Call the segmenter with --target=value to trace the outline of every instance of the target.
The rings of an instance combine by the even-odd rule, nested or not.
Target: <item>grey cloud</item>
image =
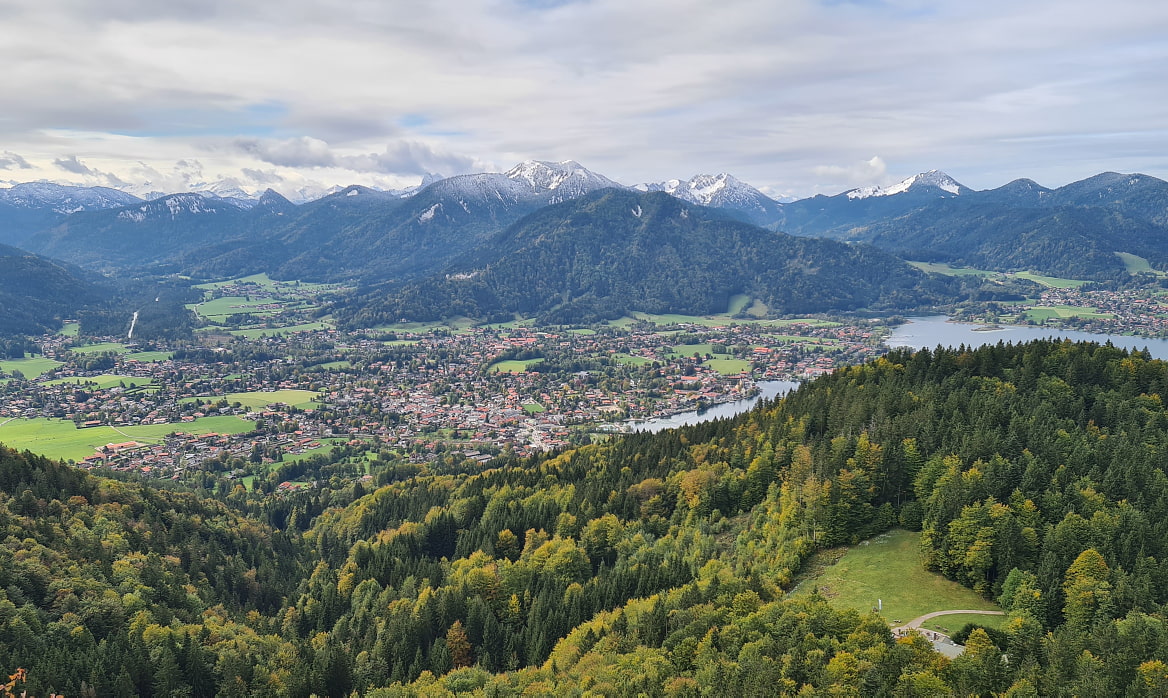
[[[234,143],[239,150],[260,160],[277,166],[314,168],[331,167],[337,165],[337,159],[327,143],[317,139],[305,136],[304,137],[281,140],[246,138],[236,139]]]
[[[308,137],[280,140],[247,138],[234,140],[234,146],[241,152],[273,165],[294,168],[339,168],[356,172],[401,175],[423,175],[429,172],[462,173],[473,171],[480,164],[475,158],[443,151],[423,142],[401,140],[389,143],[383,152],[366,153],[351,155],[337,153],[326,141]]]
[[[278,184],[285,181],[284,177],[273,171],[259,170],[245,167],[241,169],[243,175],[256,183],[266,185]]]
[[[388,145],[383,153],[341,157],[338,163],[349,169],[365,172],[375,172],[384,174],[423,175],[433,172],[441,172],[448,175],[465,173],[473,171],[479,163],[473,158],[457,154],[440,151],[427,144],[413,141],[397,141]]]
[[[15,169],[32,169],[32,165],[27,162],[23,157],[15,153],[6,151],[0,152],[0,169],[4,170]]]
[[[70,173],[88,176],[99,176],[99,172],[81,163],[76,155],[70,155],[70,156],[54,160],[54,165],[60,169]]]

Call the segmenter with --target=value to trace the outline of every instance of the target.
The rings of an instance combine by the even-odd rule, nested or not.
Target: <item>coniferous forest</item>
[[[234,492],[178,492],[94,476],[30,454],[0,450],[0,670],[25,669],[30,694],[105,695],[486,695],[1164,695],[1168,690],[1168,475],[1168,363],[1108,346],[1047,341],[1015,346],[891,353],[872,363],[836,371],[744,416],[654,435],[640,434],[529,459],[502,455],[483,468],[450,462],[383,472],[373,487],[353,486],[334,502],[311,492],[258,502]],[[897,526],[920,531],[926,565],[1002,605],[1009,615],[1002,631],[968,631],[965,654],[949,661],[920,636],[895,639],[884,617],[834,609],[821,595],[785,596],[803,562],[818,549],[851,544]]]

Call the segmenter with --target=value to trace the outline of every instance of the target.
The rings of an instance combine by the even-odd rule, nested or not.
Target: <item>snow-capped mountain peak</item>
[[[87,187],[62,185],[49,182],[25,182],[0,190],[0,202],[21,208],[48,208],[59,214],[67,214],[85,210],[98,210],[118,207],[142,201],[137,197],[121,191],[105,187]]]
[[[945,173],[936,169],[926,172],[911,176],[894,185],[883,187],[865,187],[851,190],[845,193],[849,199],[862,199],[876,197],[890,196],[928,187],[938,189],[953,195],[959,195],[969,190]]]
[[[533,189],[543,191],[554,191],[567,184],[571,188],[588,190],[607,187],[620,187],[617,183],[601,175],[594,173],[572,160],[555,163],[543,161],[529,160],[517,165],[504,174],[509,179],[526,183]]]

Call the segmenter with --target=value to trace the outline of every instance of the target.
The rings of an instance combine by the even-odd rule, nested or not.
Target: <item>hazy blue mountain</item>
[[[731,296],[744,293],[762,302],[774,313],[795,313],[926,304],[953,297],[945,281],[929,278],[903,262],[871,247],[790,236],[727,218],[716,211],[685,202],[664,193],[606,189],[532,213],[492,240],[477,258],[466,258],[446,271],[397,288],[386,285],[370,287],[336,309],[352,324],[373,324],[404,319],[419,320],[462,315],[478,317],[515,313],[574,322],[617,316],[634,311],[706,314],[725,311]]]
[[[69,215],[81,211],[93,211],[114,208],[140,202],[138,197],[111,188],[67,186],[45,182],[29,182],[15,185],[9,188],[0,188],[0,244],[19,244],[34,233],[55,224]]]

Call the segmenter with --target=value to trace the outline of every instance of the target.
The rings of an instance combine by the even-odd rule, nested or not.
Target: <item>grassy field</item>
[[[690,358],[696,353],[704,357],[706,354],[717,355],[716,351],[725,351],[726,347],[723,345],[716,345],[708,343],[696,344],[678,345],[673,347],[670,355],[675,358]]]
[[[831,561],[833,550],[820,553],[807,564],[811,571],[792,593],[809,593],[815,587],[835,605],[865,612],[876,607],[878,598],[883,602],[883,616],[893,622],[906,622],[930,612],[956,609],[1001,610],[998,606],[959,584],[924,569],[919,552],[920,534],[901,530],[887,533],[850,548],[831,564],[824,566],[824,561]],[[939,624],[955,630],[960,628],[952,616],[935,619]],[[999,616],[977,616],[979,622],[990,625],[1001,621]]]
[[[621,353],[612,354],[611,358],[621,363],[636,366],[643,366],[652,362],[649,358],[638,356],[633,356]]]
[[[495,373],[501,373],[505,372],[516,373],[524,373],[529,366],[542,362],[544,358],[538,358],[526,360],[510,360],[497,362],[493,364],[488,368],[488,372]]]
[[[1128,273],[1133,274],[1148,273],[1156,275],[1161,277],[1168,276],[1168,273],[1153,269],[1147,259],[1130,253],[1116,252],[1115,254],[1122,260]]]
[[[127,360],[131,360],[146,363],[165,361],[173,358],[173,352],[163,351],[146,351],[144,352],[135,352],[128,354],[124,357]]]
[[[717,358],[705,361],[703,365],[723,375],[734,375],[749,371],[751,366],[750,362],[746,360],[730,358]]]
[[[115,353],[121,354],[129,352],[129,349],[121,343],[109,342],[69,348],[71,352],[82,354]]]
[[[109,374],[103,374],[98,376],[74,377],[63,378],[47,381],[45,385],[70,384],[82,385],[95,384],[98,389],[105,389],[123,385],[127,387],[134,387],[152,385],[152,380],[148,378]]]
[[[314,408],[320,405],[313,400],[320,394],[314,391],[300,390],[282,390],[280,391],[270,391],[231,393],[223,396],[229,404],[233,405],[237,402],[251,410],[262,409],[271,404],[280,403],[303,409],[308,408]],[[182,398],[180,403],[192,402],[197,399],[201,399],[205,402],[209,399],[213,402],[218,402],[218,398]]]
[[[953,276],[992,276],[997,272],[961,267],[951,267],[949,264],[912,261],[907,262],[918,269],[927,273],[936,273]]]
[[[1054,288],[1077,288],[1091,282],[1085,280],[1079,280],[1056,277],[1045,276],[1028,272],[1019,272],[1011,274],[1016,278],[1026,279],[1042,285]]]
[[[530,403],[522,405],[522,406],[525,411],[529,414],[536,414],[541,413],[547,410],[541,405],[537,403]]]
[[[731,297],[727,311],[727,315],[735,315],[744,311],[751,303],[751,297],[745,294],[738,294]]]
[[[15,370],[20,371],[28,380],[35,378],[62,365],[63,363],[41,356],[18,359],[0,360],[0,371],[10,373]]]
[[[275,328],[256,328],[236,330],[229,330],[228,333],[234,336],[255,339],[265,335],[270,336],[278,334],[287,334],[296,332],[326,330],[333,328],[331,324],[324,322],[312,322],[297,325]]]
[[[59,335],[69,337],[75,337],[79,335],[79,331],[80,327],[78,322],[66,322],[57,333]]]
[[[1026,318],[1036,321],[1075,317],[1094,318],[1098,317],[1107,318],[1115,317],[1110,313],[1102,313],[1093,308],[1077,306],[1058,305],[1047,307],[1040,307],[1029,309],[1022,315]]]
[[[0,423],[0,442],[17,449],[28,450],[51,458],[79,460],[94,453],[96,449],[109,443],[117,443],[131,440],[146,443],[159,443],[168,434],[178,432],[198,434],[207,433],[241,433],[253,430],[255,424],[232,416],[219,416],[199,419],[192,422],[170,424],[129,426],[115,428],[108,426],[77,429],[72,421],[42,418],[32,419],[15,419]]]

